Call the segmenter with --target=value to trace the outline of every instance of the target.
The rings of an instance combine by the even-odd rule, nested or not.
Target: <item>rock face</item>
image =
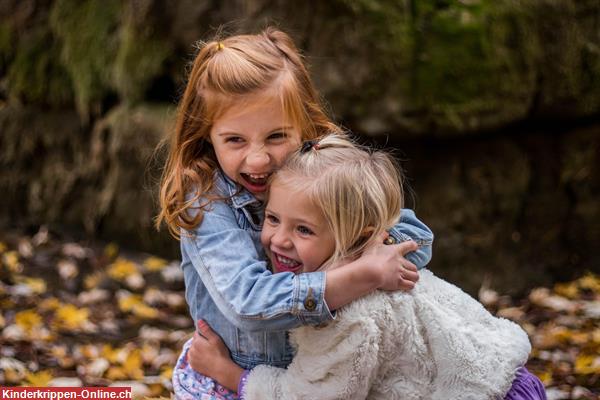
[[[274,0],[178,1],[140,0],[8,0],[0,3],[0,191],[0,221],[4,225],[51,223],[71,227],[153,251],[174,252],[174,243],[165,235],[152,230],[157,182],[163,154],[155,146],[168,133],[178,95],[185,82],[185,64],[192,58],[196,40],[212,38],[223,23],[222,33],[255,31],[274,22],[291,34],[306,54],[314,79],[340,122],[357,132],[386,140],[404,151],[407,169],[418,197],[418,213],[437,233],[433,267],[474,291],[488,272],[498,285],[517,290],[600,265],[593,243],[600,243],[598,155],[600,96],[600,3],[591,0],[471,1],[409,0],[339,0],[327,2],[287,2]],[[525,271],[532,276],[514,278]]]

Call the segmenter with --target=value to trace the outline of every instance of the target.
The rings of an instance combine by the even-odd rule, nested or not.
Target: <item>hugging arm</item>
[[[331,324],[324,328],[319,329],[304,327],[297,329],[294,333],[298,346],[298,351],[291,364],[286,369],[263,365],[259,365],[250,371],[239,395],[246,400],[275,400],[317,398],[325,400],[332,399],[365,399],[369,392],[377,375],[380,366],[382,333],[380,328],[369,315],[359,315],[358,319],[344,320],[339,324]],[[199,372],[214,379],[232,390],[238,390],[238,382],[243,371],[226,356],[226,349],[216,334],[207,325],[200,327],[203,336],[196,335],[190,352],[191,366]]]
[[[432,255],[432,246],[434,238],[433,231],[417,218],[413,210],[409,209],[402,209],[400,218],[397,224],[389,232],[396,242],[414,241],[419,246],[417,250],[411,252],[405,255],[405,258],[414,264],[418,269],[422,269],[430,262]]]
[[[249,232],[240,228],[231,208],[226,203],[217,201],[211,204],[211,209],[204,213],[203,222],[190,234],[182,234],[181,245],[184,274],[197,274],[222,314],[235,326],[246,331],[269,330],[285,330],[307,324],[317,324],[333,319],[331,311],[378,288],[394,290],[411,288],[417,275],[406,271],[397,256],[402,253],[402,244],[391,246],[380,246],[379,252],[367,254],[343,268],[325,272],[315,272],[296,275],[289,273],[272,274],[266,267],[266,262],[262,260]],[[417,219],[410,210],[405,210],[400,222],[392,229],[391,236],[398,235],[401,241],[412,239],[423,245],[415,252],[421,255],[415,259],[420,267],[429,260],[432,235],[428,239],[422,232],[432,232]],[[194,320],[202,318],[192,306]]]

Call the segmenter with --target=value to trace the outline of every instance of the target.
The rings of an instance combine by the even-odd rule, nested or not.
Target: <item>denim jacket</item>
[[[267,266],[265,254],[260,243],[260,235],[262,224],[262,213],[254,211],[261,204],[248,191],[241,189],[219,170],[215,175],[215,193],[228,200],[214,201],[204,213],[202,223],[192,232],[182,232],[180,245],[187,300],[193,320],[203,319],[219,334],[231,352],[233,360],[243,368],[250,369],[259,364],[267,364],[278,367],[285,367],[292,361],[293,351],[287,339],[287,330],[306,324],[318,324],[334,319],[324,300],[325,273],[321,271],[295,275],[291,272],[271,273]],[[411,210],[403,210],[399,222],[389,233],[398,242],[414,239],[420,246],[418,250],[407,255],[408,259],[421,269],[430,261],[433,236],[429,228],[419,221]]]

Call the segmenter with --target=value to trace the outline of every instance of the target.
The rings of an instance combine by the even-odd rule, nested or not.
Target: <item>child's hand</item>
[[[385,290],[409,290],[413,288],[419,277],[416,266],[405,258],[404,255],[410,252],[418,249],[418,245],[413,241],[408,241],[392,245],[384,245],[383,242],[388,236],[387,232],[384,232],[378,241],[363,253],[363,257],[370,257],[369,264],[375,267],[381,283],[377,288]]]
[[[221,339],[210,327],[206,322],[199,320],[197,325],[198,329],[194,334],[192,344],[188,352],[188,362],[192,368],[198,372],[215,380],[232,391],[236,391],[243,369],[233,362],[230,356],[229,351]]]

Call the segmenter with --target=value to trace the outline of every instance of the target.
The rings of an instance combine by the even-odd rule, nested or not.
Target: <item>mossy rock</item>
[[[55,105],[64,105],[70,103],[73,97],[71,82],[66,71],[58,61],[59,55],[59,50],[46,27],[42,27],[26,32],[19,40],[19,45],[14,51],[14,57],[7,70],[9,96],[15,97],[27,103],[31,103]],[[8,54],[5,59],[11,56],[8,49],[2,54]]]
[[[49,21],[53,34],[58,38],[61,45],[61,61],[69,74],[74,88],[77,111],[86,119],[92,111],[99,113],[102,101],[112,88],[112,78],[111,73],[118,47],[118,29],[122,4],[117,0],[58,0],[53,3]]]

